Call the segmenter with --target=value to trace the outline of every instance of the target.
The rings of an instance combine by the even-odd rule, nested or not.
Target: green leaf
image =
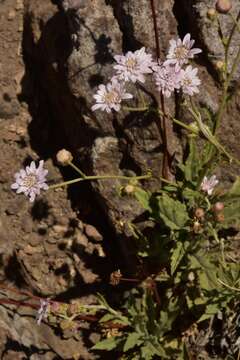
[[[210,318],[218,312],[221,307],[220,308],[220,304],[214,303],[207,305],[204,313],[197,322],[201,322],[205,320]]]
[[[142,347],[141,348],[141,357],[142,359],[151,360],[155,354],[154,348],[153,350],[148,344]]]
[[[115,320],[117,322],[116,316],[115,316],[111,314],[106,314],[98,321],[101,323],[110,321],[114,321]]]
[[[237,177],[237,178],[230,190],[224,194],[223,198],[225,199],[223,200],[239,200],[240,198],[240,177]]]
[[[143,341],[139,341],[139,340],[141,336],[141,334],[139,333],[134,332],[129,334],[125,343],[123,349],[124,352],[128,351],[130,349],[134,348],[136,346],[141,344],[142,342]]]
[[[194,207],[196,203],[196,202],[201,196],[201,194],[197,191],[195,191],[191,189],[186,187],[184,190],[183,189],[182,195],[185,200],[187,200],[188,204],[190,207]]]
[[[159,325],[161,329],[161,332],[164,333],[170,331],[172,327],[172,325],[180,311],[179,306],[178,299],[175,299],[171,298],[168,303],[167,308],[166,306],[165,312],[163,309],[160,313],[159,321]]]
[[[111,350],[117,347],[122,340],[123,339],[118,338],[113,336],[113,337],[106,339],[103,340],[95,344],[91,349],[94,350]]]
[[[141,188],[137,187],[134,193],[134,194],[136,198],[145,210],[151,211],[152,210],[149,204],[150,200],[150,194]]]
[[[200,171],[201,165],[200,166],[199,152],[195,143],[195,139],[191,139],[189,145],[189,154],[187,159],[185,163],[184,170],[186,180],[192,182],[197,179],[199,171]]]
[[[225,205],[223,213],[224,213],[224,221],[223,225],[228,225],[226,226],[234,225],[238,225],[240,221],[240,197],[239,199],[234,201],[229,204],[227,204]]]
[[[147,342],[145,346],[141,347],[141,352],[142,358],[146,360],[150,360],[156,355],[157,355],[164,358],[165,356],[166,358],[166,353],[161,345],[159,343],[157,346],[151,342]]]
[[[159,212],[158,216],[159,215],[160,217],[168,227],[172,230],[179,230],[184,227],[189,218],[188,219],[188,215],[185,204],[171,198],[168,195],[164,194],[163,195],[157,198],[158,202]]]
[[[240,221],[240,214],[239,216],[240,210],[240,177],[237,177],[236,180],[229,191],[224,194],[219,200],[223,202],[224,202],[225,207],[224,208],[224,225],[228,226],[233,225],[238,225]]]
[[[217,280],[217,274],[218,268],[208,259],[204,253],[204,252],[188,256],[191,264],[191,268],[194,269],[199,269],[198,273],[200,286],[202,290],[214,290],[218,288],[219,288],[219,284]]]
[[[172,253],[171,258],[171,275],[173,275],[181,261],[185,253],[184,243],[178,242],[177,241],[176,246]]]

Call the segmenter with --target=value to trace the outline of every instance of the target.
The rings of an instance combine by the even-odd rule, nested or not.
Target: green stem
[[[141,89],[138,84],[137,89],[138,95],[140,99],[141,103],[141,107],[143,108],[146,107],[146,103]]]
[[[142,112],[148,110],[149,107],[147,106],[140,107],[136,108],[132,107],[123,106],[122,109],[130,112]]]
[[[217,279],[218,282],[227,288],[232,290],[235,291],[240,292],[240,288],[236,288],[229,285],[222,281],[223,280]]]
[[[77,171],[82,177],[83,178],[87,177],[86,176],[78,167],[71,162],[69,162],[69,164],[75,171],[76,169],[76,173]]]
[[[123,176],[111,175],[93,176],[85,176],[85,178],[78,178],[60,183],[58,184],[51,185],[50,184],[49,189],[53,189],[69,185],[79,182],[84,181],[90,180],[88,181],[95,180],[108,180],[113,179],[132,180],[130,179],[141,180],[151,178],[152,175],[149,173],[150,174],[139,176],[133,177]]]
[[[158,177],[161,181],[165,183],[175,187],[179,187],[179,185],[170,181],[169,181],[162,177]]]
[[[178,120],[174,118],[172,118],[172,121],[180,126],[193,133],[194,134],[198,135],[198,130],[195,130],[190,126],[186,124],[185,124],[179,120]]]
[[[198,130],[195,130],[190,126],[177,119],[173,117],[169,114],[166,114],[164,115],[170,117],[171,120],[178,125],[195,134],[198,135]],[[163,115],[162,111],[159,109],[158,111],[160,115]]]
[[[239,21],[235,19],[235,17],[231,14],[233,13],[229,13],[229,14],[231,17],[235,25],[235,26],[239,32],[240,34],[240,28]],[[233,34],[231,37],[232,39]],[[231,43],[231,38],[230,41]]]
[[[226,80],[224,84],[224,89],[222,97],[222,100],[219,109],[217,113],[213,131],[213,134],[215,134],[220,124],[221,119],[226,105],[228,96],[228,92],[229,86],[235,72],[240,60],[240,48],[239,46],[238,52],[234,61],[231,71]]]
[[[220,153],[225,154],[225,155],[229,160],[231,163],[233,159],[236,163],[240,164],[239,160],[234,157],[221,145],[213,134],[208,127],[202,121],[200,112],[197,110],[196,109],[191,99],[190,98],[192,108],[189,109],[190,113],[192,114],[196,121],[200,130],[206,139],[213,145],[217,148]]]

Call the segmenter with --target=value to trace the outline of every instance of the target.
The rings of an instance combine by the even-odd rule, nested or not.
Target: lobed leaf
[[[189,218],[185,204],[184,204],[177,200],[170,198],[168,195],[164,194],[163,195],[157,198],[158,202],[159,211],[159,215],[166,225],[168,227],[172,230],[179,230],[185,226]]]

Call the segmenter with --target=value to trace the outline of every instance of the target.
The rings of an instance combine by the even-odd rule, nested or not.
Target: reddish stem
[[[120,281],[133,282],[139,282],[139,280],[137,279],[126,278],[122,277],[120,280]]]
[[[160,99],[161,107],[163,115],[162,120],[162,130],[163,152],[163,159],[162,176],[168,180],[172,180],[171,179],[170,165],[171,161],[168,149],[167,134],[167,118],[165,108],[164,96],[163,95],[161,91],[160,94]],[[159,36],[157,23],[157,19],[155,7],[155,2],[154,0],[150,0],[151,8],[152,12],[152,16],[154,28],[155,39],[156,51],[157,58],[160,59],[160,51]]]
[[[20,301],[7,299],[0,299],[0,304],[6,304],[15,305],[29,307],[34,309],[38,309],[39,307],[40,306],[36,305]]]
[[[6,284],[0,284],[0,289],[2,289],[6,291],[9,291],[15,293],[19,295],[27,296],[31,298],[39,301],[42,298],[37,296],[36,296],[26,290],[20,290],[13,288],[10,287],[5,285]]]

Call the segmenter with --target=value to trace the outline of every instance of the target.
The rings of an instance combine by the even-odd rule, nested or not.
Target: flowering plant
[[[120,354],[121,359],[195,359],[197,353],[204,354],[210,342],[214,342],[214,322],[218,317],[228,313],[239,306],[237,300],[240,290],[240,274],[239,259],[233,256],[230,229],[239,225],[240,197],[240,177],[236,180],[230,189],[224,189],[219,174],[219,166],[224,161],[234,162],[239,165],[239,161],[220,143],[216,136],[229,96],[229,88],[240,57],[240,49],[231,67],[228,61],[229,45],[235,31],[239,31],[238,19],[234,19],[233,27],[228,40],[221,38],[225,51],[225,64],[221,67],[223,84],[222,98],[216,113],[207,112],[208,117],[204,116],[206,112],[193,97],[201,91],[201,77],[191,61],[203,50],[194,47],[194,41],[189,33],[182,38],[171,39],[165,60],[160,59],[157,30],[155,27],[155,37],[158,51],[155,58],[145,47],[119,55],[114,55],[113,74],[106,85],[100,84],[93,98],[95,102],[92,106],[92,111],[101,111],[109,114],[123,110],[127,111],[146,112],[159,118],[162,128],[163,158],[162,173],[159,177],[159,189],[152,192],[142,187],[139,181],[152,178],[151,171],[145,175],[129,177],[112,175],[88,176],[74,164],[72,154],[63,148],[57,155],[57,162],[64,166],[70,166],[78,173],[79,177],[59,184],[48,185],[46,180],[47,172],[41,159],[38,166],[34,162],[16,174],[12,189],[29,197],[31,203],[40,194],[40,190],[49,190],[79,182],[121,178],[124,182],[119,195],[133,197],[141,204],[147,225],[143,230],[137,221],[127,223],[136,251],[134,259],[140,269],[126,278],[123,269],[116,269],[110,276],[110,285],[114,287],[123,282],[131,283],[133,287],[122,292],[117,303],[117,311],[99,294],[99,304],[72,307],[47,299],[38,299],[37,323],[51,320],[64,331],[67,325],[77,331],[76,323],[80,319],[96,322],[104,329],[102,339],[92,347],[93,351],[117,351],[113,356]],[[186,145],[182,159],[176,160],[174,168],[169,155],[166,128],[168,121],[187,131]],[[145,99],[137,99],[141,104],[140,108],[123,106],[123,102],[135,98],[129,89],[147,84],[146,77],[150,79],[155,90],[160,96],[159,104],[146,104]],[[180,120],[166,111],[165,100],[177,93],[181,96],[180,109],[188,113],[192,120],[190,124]],[[231,356],[240,358],[235,345],[231,343]],[[201,333],[210,334],[204,343],[197,340]],[[226,8],[226,3],[217,1],[222,7]],[[153,20],[157,19],[152,5]]]

